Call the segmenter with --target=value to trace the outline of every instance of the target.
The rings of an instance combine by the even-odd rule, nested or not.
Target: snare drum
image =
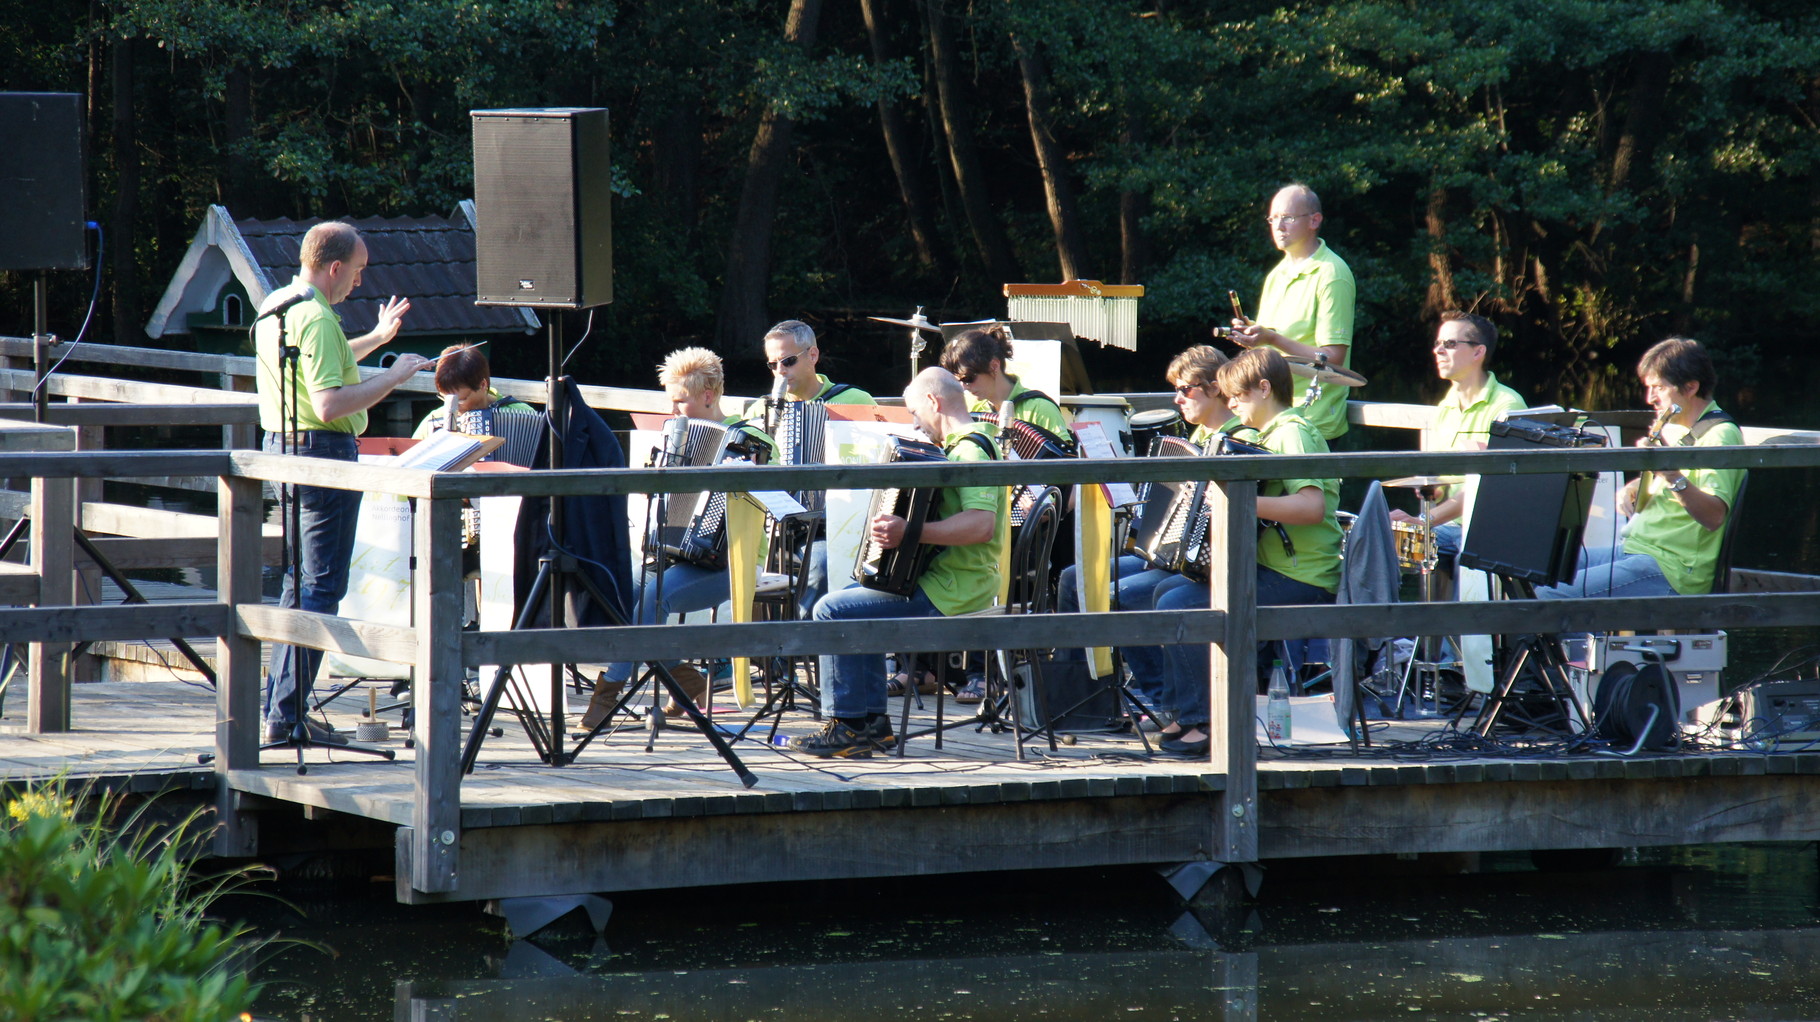
[[[1150,456],[1157,437],[1170,436],[1186,439],[1189,435],[1189,428],[1178,409],[1172,407],[1141,412],[1130,416],[1127,434],[1127,448],[1133,456]]]
[[[1399,567],[1406,573],[1419,573],[1434,554],[1431,543],[1432,535],[1425,534],[1424,527],[1418,522],[1392,521],[1395,546]]]

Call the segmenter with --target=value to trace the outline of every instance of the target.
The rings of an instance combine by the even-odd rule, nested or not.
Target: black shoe
[[[793,750],[819,758],[870,758],[874,751],[885,748],[887,742],[895,742],[895,737],[890,734],[888,721],[881,721],[884,731],[883,736],[875,737],[873,733],[878,724],[866,725],[857,730],[837,718],[829,718],[822,732],[815,735],[796,738],[790,743]]]
[[[314,745],[333,746],[344,746],[349,744],[349,740],[346,736],[318,724],[312,720],[305,720],[309,742]],[[283,721],[271,721],[266,724],[264,732],[264,744],[280,743],[289,741],[293,735],[294,725]]]
[[[987,683],[985,675],[980,673],[974,673],[967,676],[965,684],[954,697],[955,702],[961,704],[977,704],[983,702],[987,696]]]
[[[892,729],[889,716],[882,714],[871,719],[862,732],[866,738],[873,742],[877,748],[883,751],[887,751],[896,745],[897,739]]]
[[[1195,741],[1184,741],[1178,734],[1163,738],[1158,744],[1158,751],[1169,755],[1190,758],[1204,758],[1208,756],[1211,743],[1210,736]],[[1195,730],[1193,727],[1185,730]]]

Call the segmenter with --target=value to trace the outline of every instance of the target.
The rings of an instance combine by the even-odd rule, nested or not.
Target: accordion
[[[1078,445],[1072,437],[1062,438],[1041,427],[1015,418],[1009,427],[999,426],[999,442],[1006,455],[1021,460],[1042,460],[1080,457]],[[1043,484],[1020,484],[1013,487],[1010,504],[1010,524],[1014,529],[1022,526],[1037,497],[1049,487]],[[1000,415],[976,412],[971,415],[975,421],[998,425]]]
[[[503,437],[505,443],[496,451],[483,460],[498,461],[528,468],[532,466],[537,447],[544,434],[545,418],[542,412],[486,409],[457,413],[455,429],[459,432],[472,435]]]
[[[867,528],[863,533],[853,572],[853,579],[866,588],[906,596],[914,592],[919,578],[939,551],[938,547],[920,543],[921,530],[928,519],[941,487],[919,487],[874,490],[865,521],[869,523],[880,515],[893,515],[906,520],[906,528],[900,545],[888,550],[878,547]],[[886,437],[887,449],[879,463],[944,462],[948,459],[940,446],[892,435]]]
[[[1182,551],[1182,563],[1178,569],[1185,577],[1198,582],[1206,582],[1209,576],[1210,549],[1214,539],[1212,527],[1212,513],[1204,498],[1205,492],[1203,483],[1202,497],[1195,521],[1191,524]],[[1270,454],[1269,450],[1259,445],[1237,440],[1228,434],[1221,433],[1210,445],[1212,455]],[[1282,527],[1276,523],[1259,520],[1260,528],[1275,527],[1281,534]],[[1286,533],[1282,533],[1284,542],[1288,542]]]
[[[1130,550],[1153,566],[1172,572],[1181,570],[1186,554],[1186,543],[1191,527],[1200,517],[1206,482],[1154,482],[1147,485],[1136,523],[1131,531]],[[1184,439],[1171,436],[1159,436],[1152,442],[1151,457],[1194,457],[1204,453],[1202,449]]]
[[[790,466],[824,464],[827,416],[826,405],[820,401],[790,401],[778,407],[774,439],[777,443],[779,464]],[[825,490],[794,491],[790,494],[808,511],[816,513],[825,509]]]
[[[668,493],[657,535],[658,546],[677,561],[712,570],[724,569],[726,552],[725,516],[727,499],[725,493]],[[763,448],[749,442],[749,435],[742,430],[706,420],[687,419],[683,421],[680,451],[660,451],[656,463],[659,467],[711,465],[731,462],[763,460]]]

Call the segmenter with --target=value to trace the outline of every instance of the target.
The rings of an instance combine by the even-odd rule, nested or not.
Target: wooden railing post
[[[33,478],[30,513],[31,529],[30,555],[39,590],[37,607],[71,606],[74,594],[73,569],[75,497],[75,479],[67,478]],[[68,660],[69,643],[28,643],[30,693],[27,729],[29,733],[62,732],[70,728],[70,680]]]
[[[1225,641],[1210,646],[1211,666],[1210,723],[1211,759],[1225,770],[1225,804],[1214,822],[1213,859],[1224,862],[1255,862],[1258,857],[1256,718],[1257,663],[1255,622],[1257,562],[1256,481],[1237,480],[1208,485],[1206,497],[1213,527],[1224,529],[1224,537],[1209,537],[1210,606],[1225,611]]]
[[[256,449],[259,441],[259,430],[255,424],[226,424],[222,428],[222,441],[224,449]],[[221,390],[239,393],[256,393],[256,379],[251,376],[222,372],[217,376]]]
[[[410,833],[411,888],[425,892],[449,892],[457,890],[461,807],[459,706],[463,677],[461,620],[463,609],[459,516],[460,499],[417,499],[413,526],[416,563],[413,579],[413,620],[417,637],[417,653],[412,682],[414,721],[416,791]]]
[[[216,723],[217,823],[214,854],[226,857],[252,856],[257,850],[256,816],[239,810],[227,777],[229,771],[256,768],[261,734],[261,643],[241,633],[238,626],[237,607],[262,602],[262,540],[263,506],[262,482],[254,478],[223,476],[218,493],[217,599],[230,608],[229,625],[217,638],[217,718]]]
[[[72,594],[72,604],[95,605],[103,603],[102,592],[105,576],[101,568],[85,556],[76,570],[77,585]],[[81,509],[86,503],[99,502],[103,499],[103,480],[99,478],[84,478],[75,481],[75,515],[71,523],[76,527],[81,527]],[[71,684],[94,682],[101,679],[100,657],[91,653],[72,659],[68,668]],[[106,429],[98,426],[80,426],[75,429],[76,449],[80,451],[103,451],[106,447]],[[82,404],[82,398],[71,398],[69,404]]]

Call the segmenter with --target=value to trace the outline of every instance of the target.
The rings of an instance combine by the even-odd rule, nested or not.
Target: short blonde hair
[[[337,261],[346,262],[351,258],[361,238],[359,231],[353,225],[340,221],[325,221],[312,226],[305,235],[300,247],[300,265],[306,269],[316,269],[325,268]]]
[[[660,386],[681,385],[692,394],[710,389],[718,394],[724,394],[724,371],[721,357],[709,349],[698,347],[688,347],[671,352],[658,367]]]

